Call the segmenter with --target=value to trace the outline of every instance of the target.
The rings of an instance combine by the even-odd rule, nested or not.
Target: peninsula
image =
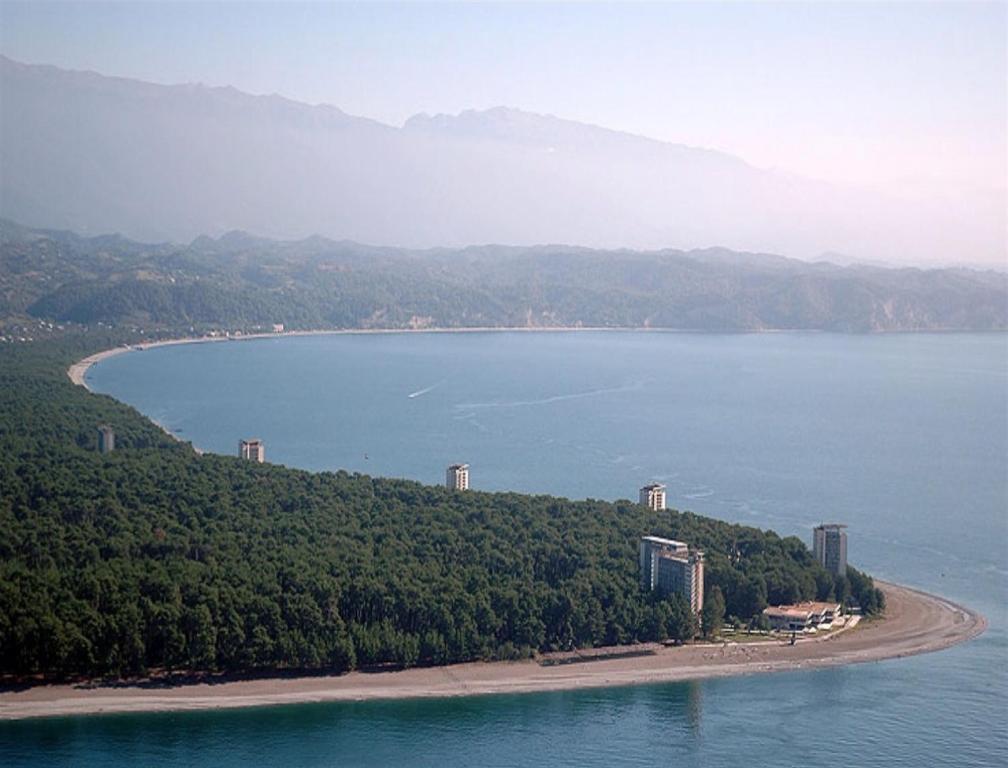
[[[933,596],[890,584],[880,586],[854,568],[830,574],[798,538],[628,501],[609,502],[449,489],[343,472],[314,473],[194,451],[127,406],[76,385],[97,357],[150,342],[124,334],[91,334],[0,347],[0,472],[3,503],[0,614],[0,671],[7,687],[0,695],[0,717],[257,705],[289,702],[516,692],[667,681],[854,663],[938,650],[981,633],[983,617]],[[700,630],[698,608],[681,595],[641,590],[637,548],[643,534],[684,541],[702,550],[713,619],[737,627],[732,640],[693,640]],[[860,604],[870,615],[860,625],[797,641],[757,632],[766,606],[825,599]],[[114,429],[114,449],[98,442],[97,427]]]

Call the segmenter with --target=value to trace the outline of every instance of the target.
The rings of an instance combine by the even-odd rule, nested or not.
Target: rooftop
[[[797,618],[805,620],[811,617],[813,611],[806,609],[801,609],[795,606],[769,606],[762,612],[768,616],[775,616],[791,618]]]
[[[765,614],[770,615],[794,617],[806,617],[816,614],[821,614],[828,611],[838,613],[840,609],[840,604],[835,602],[807,601],[801,603],[789,605],[769,606],[763,610]]]
[[[840,604],[837,602],[808,601],[794,605],[794,607],[802,609],[807,609],[817,613],[828,611],[838,612],[840,609]]]
[[[688,545],[684,542],[653,536],[642,536],[640,540],[663,546],[676,548],[677,549],[688,548]]]

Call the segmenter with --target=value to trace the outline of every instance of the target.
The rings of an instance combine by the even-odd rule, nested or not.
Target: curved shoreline
[[[695,645],[657,649],[649,655],[543,666],[534,661],[473,663],[385,672],[185,684],[157,689],[126,683],[89,687],[74,684],[41,686],[25,690],[0,693],[0,720],[54,716],[220,709],[284,704],[525,693],[670,682],[810,669],[900,658],[944,649],[979,636],[987,627],[987,620],[978,613],[935,595],[893,584],[876,582],[886,595],[887,609],[885,617],[827,637],[802,639],[794,645],[778,641]]]
[[[278,338],[335,335],[374,335],[434,333],[438,334],[461,333],[497,333],[514,332],[518,333],[625,332],[695,333],[699,334],[720,333],[707,331],[676,328],[654,327],[536,326],[474,326],[470,327],[387,328],[360,328],[303,330],[255,333],[227,336],[184,337],[122,345],[92,354],[72,364],[67,370],[67,375],[73,383],[91,391],[85,378],[90,367],[107,358],[133,351],[142,351],[164,346]],[[750,334],[759,333],[822,333],[815,330],[766,330],[732,331],[726,333]]]
[[[328,335],[357,335],[415,333],[451,333],[502,332],[509,331],[532,332],[555,331],[559,332],[615,330],[647,330],[630,328],[625,329],[573,327],[537,328],[483,327],[439,328],[367,329],[329,329],[257,333],[226,336],[182,337],[120,346],[101,351],[86,357],[72,364],[66,372],[73,383],[91,391],[86,381],[86,373],[94,365],[108,358],[132,351],[142,351],[159,347],[188,344],[211,343],[262,339]],[[672,330],[670,329],[651,329],[655,330]]]

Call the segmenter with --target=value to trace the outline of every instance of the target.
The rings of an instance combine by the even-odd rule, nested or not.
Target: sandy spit
[[[376,673],[353,672],[344,675],[185,684],[161,688],[141,684],[95,685],[52,685],[0,692],[0,719],[111,713],[215,709],[312,702],[444,697],[532,692],[677,681],[817,668],[882,660],[937,651],[976,637],[987,628],[982,615],[933,595],[897,585],[877,582],[887,596],[886,616],[829,637],[802,639],[793,646],[785,642],[734,643],[661,648],[651,655],[548,666],[532,661],[480,663]]]

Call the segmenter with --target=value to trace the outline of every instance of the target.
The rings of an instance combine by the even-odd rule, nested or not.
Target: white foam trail
[[[501,401],[481,403],[468,403],[458,404],[454,407],[460,410],[467,410],[497,408],[507,408],[531,406],[548,404],[563,401],[597,396],[605,394],[621,392],[639,389],[641,384],[634,384],[610,388],[597,389],[584,392],[553,396],[535,400],[511,401]]]
[[[441,381],[430,386],[414,392],[408,394],[408,398],[412,399],[423,395],[431,391],[439,386],[445,382]]]
[[[696,490],[690,493],[684,493],[682,497],[693,500],[708,498],[714,495],[714,491],[709,489],[704,490]]]

